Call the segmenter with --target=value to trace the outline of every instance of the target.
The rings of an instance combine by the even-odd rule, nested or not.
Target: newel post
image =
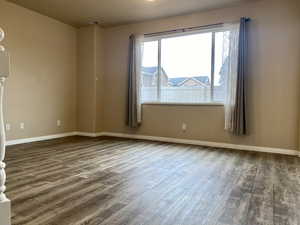
[[[3,113],[3,102],[4,86],[6,78],[9,76],[9,57],[8,53],[5,49],[0,43],[0,224],[3,225],[10,225],[11,223],[10,219],[11,209],[10,200],[8,199],[7,198],[5,194],[6,186],[5,187],[6,177],[5,168],[6,164],[4,163],[5,155],[6,138],[5,133]],[[4,32],[0,27],[0,42],[4,39]]]
[[[5,142],[6,140],[4,127],[3,110],[3,100],[4,86],[5,78],[1,77],[0,78],[0,202],[3,201],[7,200],[7,199],[4,193],[6,189],[5,184],[6,179],[5,166],[6,166],[4,162],[5,154]]]

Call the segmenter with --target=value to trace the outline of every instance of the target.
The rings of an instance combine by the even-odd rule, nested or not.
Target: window
[[[229,46],[228,41],[229,31],[218,29],[188,33],[183,33],[172,35],[145,39],[144,45],[142,65],[141,92],[141,103],[151,102],[170,103],[220,103],[224,102],[225,96],[225,82],[228,63],[228,50]]]

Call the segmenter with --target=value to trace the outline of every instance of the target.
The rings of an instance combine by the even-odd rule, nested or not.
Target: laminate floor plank
[[[7,194],[12,202],[12,225],[18,225],[300,225],[300,159],[296,157],[221,149],[205,147],[136,140],[113,138],[100,138],[70,137],[60,139],[13,146],[8,147],[6,159],[7,167]]]

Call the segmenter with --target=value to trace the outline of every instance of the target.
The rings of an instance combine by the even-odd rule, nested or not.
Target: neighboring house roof
[[[210,80],[208,76],[203,76],[187,77],[169,78],[168,78],[167,74],[163,68],[162,69],[163,76],[164,74],[168,80],[169,85],[172,86],[179,86],[184,85],[184,83],[190,80],[192,80],[199,83],[199,85],[208,85],[210,84]],[[142,67],[142,73],[145,75],[152,76],[156,74],[157,74],[157,67]]]
[[[148,75],[152,75],[157,73],[158,67],[142,67],[142,72]],[[163,74],[167,75],[164,69],[162,67],[162,70]]]
[[[155,74],[153,73],[157,72],[157,67],[142,67],[142,72],[143,72],[151,74]]]
[[[209,77],[207,76],[199,76],[195,77],[183,77],[173,78],[169,78],[169,81],[170,85],[175,86],[180,86],[182,85],[187,81],[191,79],[202,84],[209,85],[210,83]]]

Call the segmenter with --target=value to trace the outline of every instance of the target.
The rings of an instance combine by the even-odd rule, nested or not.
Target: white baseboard
[[[95,137],[106,136],[126,138],[135,139],[155,141],[159,141],[172,143],[187,144],[202,146],[231,149],[240,150],[260,152],[280,154],[298,156],[300,156],[300,152],[296,150],[276,148],[266,147],[254,146],[244,145],[240,145],[227,143],[211,142],[198,140],[182,139],[165,137],[151,136],[144,135],[128,134],[123,133],[105,132],[96,133],[82,132],[69,132],[67,133],[57,134],[45,136],[29,138],[12,140],[6,143],[7,146],[12,145],[28,143],[39,141],[47,140],[65,137],[79,135],[77,136]]]
[[[21,144],[34,142],[48,140],[60,138],[64,137],[73,136],[77,135],[77,132],[69,132],[67,133],[55,134],[51,135],[43,136],[28,138],[20,139],[10,140],[6,142],[6,146]]]
[[[28,138],[20,139],[10,140],[6,142],[6,146],[16,145],[19,144],[23,144],[28,143],[41,141],[54,139],[66,137],[73,136],[78,136],[93,137],[97,137],[97,133],[81,132],[73,131],[75,132],[71,132],[56,134],[51,135],[43,136]]]
[[[287,149],[275,148],[267,147],[253,146],[245,145],[241,145],[226,143],[211,142],[205,141],[195,140],[183,139],[173,138],[163,137],[151,136],[141,135],[129,134],[119,133],[107,132],[103,132],[101,133],[97,133],[96,137],[97,136],[104,136],[119,137],[124,138],[139,139],[144,140],[159,141],[172,143],[187,144],[212,147],[221,148],[240,150],[251,151],[269,153],[282,154],[287,155],[300,156],[299,151],[295,150]]]
[[[98,135],[97,136],[98,133],[83,132],[75,132],[74,131],[75,135],[79,136],[92,137],[97,137]]]

